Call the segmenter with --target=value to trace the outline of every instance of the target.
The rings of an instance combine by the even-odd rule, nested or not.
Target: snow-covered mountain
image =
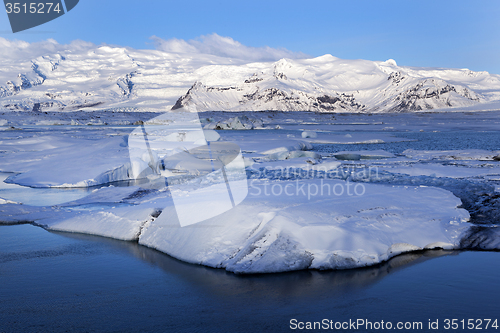
[[[400,112],[436,109],[465,108],[476,110],[500,108],[500,76],[486,72],[475,72],[465,69],[421,68],[397,66],[395,61],[342,60],[330,55],[306,59],[282,59],[278,61],[254,62],[206,54],[173,53],[156,50],[139,50],[120,47],[88,45],[74,48],[71,44],[52,53],[35,54],[31,58],[29,52],[24,52],[21,56],[3,57],[0,61],[0,110],[26,110],[43,111],[118,108],[133,108],[146,110],[150,107],[165,109],[194,106],[200,111],[235,111],[268,110],[336,112]]]
[[[193,85],[187,93],[178,100],[174,108],[196,104],[198,110],[240,110],[291,110],[329,112],[398,112],[473,106],[500,100],[500,76],[482,72],[475,72],[465,69],[436,69],[399,67],[394,60],[379,62],[360,60],[342,60],[329,55],[316,58],[297,60],[282,59],[274,63],[262,64],[262,68],[248,76],[238,78],[235,72],[233,85],[209,85],[201,80]]]

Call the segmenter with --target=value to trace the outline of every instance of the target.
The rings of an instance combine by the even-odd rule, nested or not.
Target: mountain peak
[[[178,54],[155,50],[142,50],[104,45],[98,46],[78,43],[53,53],[45,52],[41,57],[38,51],[31,57],[26,52],[20,57],[5,57],[0,60],[0,109],[5,110],[31,110],[48,111],[137,106],[143,108],[159,106],[165,109],[193,106],[200,110],[248,111],[255,110],[311,111],[324,112],[397,112],[466,107],[473,105],[487,105],[500,102],[500,76],[483,72],[475,72],[465,69],[401,67],[392,59],[381,62],[362,60],[343,60],[328,54],[316,58],[298,59],[282,58],[277,61],[267,61],[255,62],[204,54]]]

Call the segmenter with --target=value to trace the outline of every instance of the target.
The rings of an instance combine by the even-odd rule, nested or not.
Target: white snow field
[[[300,59],[281,58],[276,61],[253,61],[198,53],[143,50],[105,45],[97,46],[80,40],[64,46],[52,40],[32,44],[0,38],[0,46],[4,51],[0,60],[0,111],[68,111],[113,108],[120,110],[145,111],[156,108],[164,109],[196,106],[199,111],[256,111],[269,110],[335,112],[398,112],[434,110],[498,110],[500,106],[500,75],[466,69],[424,68],[400,66],[392,59],[386,61],[344,60],[327,54],[316,58]]]
[[[104,111],[96,112],[6,112],[1,116],[0,147],[0,224],[33,223],[49,230],[85,233],[137,242],[188,262],[221,268],[238,273],[266,273],[305,269],[346,269],[377,264],[401,253],[432,248],[457,249],[500,249],[498,226],[500,213],[500,159],[498,141],[499,112],[417,114],[335,115],[305,112],[191,113],[188,109],[157,113]],[[231,167],[224,159],[225,153],[239,159],[238,165]],[[208,157],[207,145],[224,154]],[[208,124],[231,125],[214,131]],[[231,204],[218,205],[229,194]],[[180,221],[185,217],[194,219],[191,224]],[[244,124],[258,124],[246,130]]]

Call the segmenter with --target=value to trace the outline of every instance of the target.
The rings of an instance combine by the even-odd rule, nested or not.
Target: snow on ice
[[[130,112],[111,112],[94,113],[103,124],[97,126],[79,125],[90,120],[90,115],[80,113],[48,114],[34,122],[15,113],[4,115],[3,129],[0,133],[1,154],[0,169],[4,181],[0,187],[0,222],[6,224],[31,222],[50,230],[85,233],[126,240],[134,240],[185,261],[220,268],[239,273],[277,272],[304,269],[338,269],[368,266],[382,262],[401,253],[432,248],[457,249],[465,248],[499,249],[498,220],[479,226],[473,220],[480,215],[494,217],[499,208],[498,184],[500,176],[499,146],[483,149],[425,150],[409,148],[419,140],[398,135],[402,133],[420,133],[421,127],[430,133],[443,129],[439,122],[428,119],[447,119],[442,115],[420,117],[405,115],[397,119],[388,115],[372,118],[365,116],[339,116],[342,120],[333,119],[328,115],[297,113],[293,119],[286,113],[251,113],[247,115],[200,114],[201,122],[193,123],[193,114],[180,111],[153,114],[137,113],[141,121],[132,121]],[[208,143],[215,145],[236,144],[242,153],[240,165],[248,177],[245,183],[231,183],[240,176],[229,172],[213,172],[223,166],[198,148]],[[234,208],[218,210],[208,204],[201,209],[200,197],[194,200],[193,188],[200,190],[206,200],[226,192],[228,183],[233,194],[238,193],[236,186],[247,186],[248,194]],[[213,215],[196,223],[182,226],[175,202],[176,195],[192,211],[216,210]],[[130,153],[142,133],[147,133],[149,147],[142,153]],[[467,127],[466,114],[450,117],[449,130]],[[480,113],[475,126],[484,130],[497,125],[487,120],[492,114]],[[472,193],[473,209],[458,197],[462,193]],[[218,132],[206,127],[207,123],[228,126]],[[71,117],[65,125],[55,125],[58,118]],[[324,152],[316,146],[326,144],[332,151]],[[245,130],[245,124],[252,124],[254,130]],[[364,170],[371,171],[363,176],[356,173]],[[197,128],[198,134],[190,131],[190,127]],[[18,130],[8,130],[13,124]]]

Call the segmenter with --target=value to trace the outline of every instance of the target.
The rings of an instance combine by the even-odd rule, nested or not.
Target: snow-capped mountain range
[[[143,110],[151,108],[164,110],[195,106],[198,111],[256,111],[267,110],[335,112],[405,112],[431,110],[477,110],[500,109],[500,75],[472,71],[467,69],[422,68],[398,66],[395,61],[343,60],[327,54],[316,58],[255,62],[206,54],[173,53],[156,50],[139,50],[120,47],[88,45],[84,47],[59,49],[55,52],[31,57],[28,52],[19,57],[0,58],[0,111],[62,111],[116,108]]]

